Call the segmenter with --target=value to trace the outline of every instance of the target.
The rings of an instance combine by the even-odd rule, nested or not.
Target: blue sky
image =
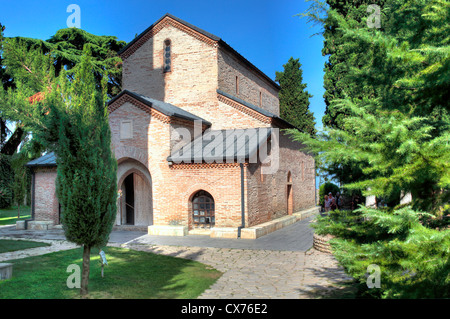
[[[4,35],[8,37],[21,36],[47,40],[60,29],[67,27],[67,18],[72,14],[66,10],[70,4],[77,4],[81,10],[81,28],[95,35],[112,35],[126,42],[130,41],[166,13],[170,13],[221,38],[271,78],[275,80],[275,71],[283,71],[283,66],[291,56],[300,59],[303,71],[303,80],[307,85],[307,90],[312,95],[310,108],[316,119],[316,127],[320,129],[322,125],[321,121],[325,108],[323,97],[323,69],[326,58],[321,55],[323,40],[321,36],[311,36],[319,30],[306,23],[306,19],[294,16],[308,9],[309,3],[302,0],[229,0],[225,1],[211,0],[133,0],[129,1],[107,0],[18,0],[14,1],[3,1],[0,13],[0,21],[6,28]]]

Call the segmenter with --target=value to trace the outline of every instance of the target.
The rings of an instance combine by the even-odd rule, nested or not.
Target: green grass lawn
[[[11,240],[1,239],[0,242],[0,253],[10,252],[15,251],[31,248],[47,246],[50,246],[50,244],[39,242],[20,240]]]
[[[20,209],[20,219],[17,218],[18,214],[18,210],[17,207],[13,207],[4,209],[0,209],[0,225],[7,225],[16,224],[16,221],[19,220],[26,219],[31,217],[31,207],[27,206],[21,206]]]
[[[104,268],[104,278],[101,277],[100,257],[97,250],[92,249],[89,287],[89,298],[122,299],[191,299],[197,297],[221,276],[220,272],[210,267],[195,261],[120,248],[106,247],[105,251],[108,263]],[[0,299],[64,299],[79,298],[79,289],[75,288],[71,289],[67,288],[67,279],[72,273],[67,271],[67,267],[72,264],[76,264],[82,267],[82,248],[78,248],[34,257],[9,261],[14,264],[12,279],[0,281]]]

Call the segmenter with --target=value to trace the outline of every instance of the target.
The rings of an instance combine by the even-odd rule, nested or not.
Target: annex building
[[[302,145],[291,140],[282,130],[294,127],[280,117],[278,93],[280,88],[277,84],[220,38],[167,13],[129,43],[119,54],[123,61],[123,91],[109,101],[109,118],[112,135],[112,145],[118,164],[117,178],[119,194],[116,226],[148,229],[149,234],[170,235],[186,235],[190,231],[203,231],[214,237],[235,237],[255,238],[259,236],[246,231],[272,221],[280,220],[301,211],[315,208],[315,159],[302,150]],[[60,224],[60,212],[55,190],[56,166],[55,154],[51,153],[28,163],[33,169],[32,198],[32,220],[27,223],[34,228],[50,228]]]

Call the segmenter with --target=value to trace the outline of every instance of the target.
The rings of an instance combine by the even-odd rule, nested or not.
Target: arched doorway
[[[215,205],[213,197],[207,192],[203,190],[200,190],[193,195],[192,200],[192,212],[193,228],[201,228],[206,229],[214,227],[215,223]]]
[[[122,189],[124,210],[122,213],[122,224],[129,225],[134,225],[135,215],[135,210],[134,205],[135,207],[134,194],[134,183],[135,177],[134,179],[135,174],[131,172],[125,179],[123,183]]]
[[[118,185],[121,195],[118,204],[118,212],[116,220],[116,225],[127,225],[146,226],[153,225],[152,186],[151,176],[147,168],[135,160],[128,159],[118,164]]]
[[[293,213],[293,197],[292,182],[292,178],[290,170],[288,173],[287,180],[286,194],[287,202],[287,213],[288,215],[292,215]]]

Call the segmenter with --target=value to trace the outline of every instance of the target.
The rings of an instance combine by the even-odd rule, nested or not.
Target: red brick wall
[[[212,123],[212,129],[245,128],[267,126],[266,124],[218,100],[217,88],[259,107],[259,92],[262,92],[263,108],[279,115],[278,91],[250,69],[239,64],[236,58],[220,49],[214,43],[202,41],[191,34],[185,32],[170,24],[164,24],[156,33],[145,42],[132,54],[123,60],[123,88],[159,100],[173,104]],[[164,42],[167,38],[171,40],[172,60],[170,72],[163,73],[163,56]],[[238,95],[233,91],[235,74],[239,74],[240,80],[241,93]]]
[[[57,173],[56,172],[56,168],[36,168],[35,171],[35,192],[34,197],[35,201],[34,205],[35,215],[35,221],[53,221],[55,225],[59,223],[59,206],[58,201],[56,195],[56,185],[55,185]]]
[[[278,218],[287,215],[287,190],[288,172],[290,172],[292,177],[293,205],[294,212],[307,208],[313,207],[315,195],[314,187],[315,183],[314,158],[300,151],[302,147],[300,143],[292,141],[289,137],[280,132],[279,152],[280,156],[278,170],[273,174],[261,174],[261,164],[249,164],[247,171],[248,188],[247,191],[247,203],[246,203],[248,214],[247,226],[252,226]]]
[[[123,73],[123,88],[160,100],[171,103],[213,123],[211,129],[222,129],[264,127],[270,126],[270,120],[258,113],[226,100],[217,93],[218,88],[258,106],[259,92],[263,92],[263,108],[279,115],[277,91],[267,81],[221,49],[212,41],[207,41],[194,33],[183,31],[173,23],[166,23],[160,27],[130,55],[124,56]],[[120,184],[130,171],[131,164],[136,162],[137,171],[143,179],[140,184],[150,183],[152,202],[146,205],[152,209],[153,225],[183,224],[192,227],[192,209],[189,201],[198,190],[206,190],[215,199],[216,227],[237,227],[241,225],[241,172],[239,164],[169,164],[166,159],[172,150],[182,146],[174,139],[176,128],[185,127],[193,134],[192,123],[177,120],[139,106],[132,101],[125,99],[115,105],[109,119],[111,128],[113,149],[119,164],[118,179]],[[246,226],[252,226],[285,215],[287,206],[286,191],[287,174],[290,170],[293,178],[294,211],[314,206],[314,159],[298,150],[302,146],[292,141],[280,134],[280,168],[273,174],[261,177],[261,167],[254,163],[245,167],[245,184]],[[55,220],[57,216],[57,202],[54,196],[54,182],[57,171],[38,170],[36,178],[36,220]],[[164,42],[170,38],[172,46],[172,70],[168,73],[162,73]],[[120,129],[122,120],[131,120],[133,129],[132,139],[121,139]],[[234,92],[236,73],[241,77],[239,95]],[[148,220],[145,215],[140,215],[138,220]]]
[[[246,66],[241,62],[232,54],[225,49],[219,48],[218,58],[219,72],[219,77],[218,81],[219,85],[219,89],[254,105],[262,108],[279,116],[279,110],[278,89],[275,88],[253,70]],[[236,91],[236,76],[238,77],[239,87],[238,93]],[[262,105],[260,105],[260,92],[262,99]]]

